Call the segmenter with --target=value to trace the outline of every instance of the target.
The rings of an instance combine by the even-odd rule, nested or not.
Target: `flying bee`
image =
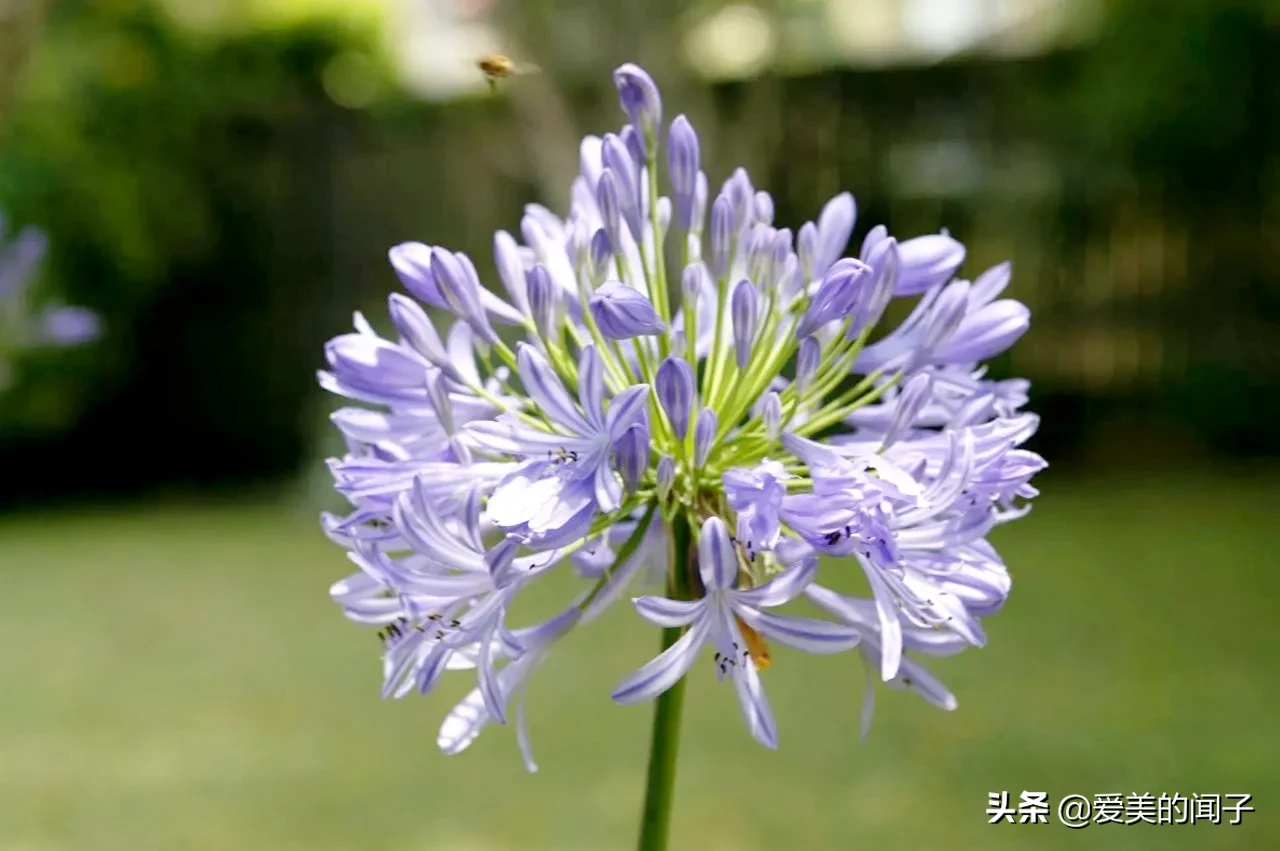
[[[496,93],[498,81],[507,79],[514,76],[520,76],[537,73],[541,70],[536,66],[528,63],[520,63],[503,54],[494,53],[484,55],[477,60],[477,66],[484,76],[492,92]]]

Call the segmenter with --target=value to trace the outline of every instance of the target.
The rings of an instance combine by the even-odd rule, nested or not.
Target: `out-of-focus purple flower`
[[[102,334],[102,324],[99,315],[84,307],[36,304],[32,296],[32,285],[48,248],[48,240],[42,232],[31,226],[19,231],[11,241],[6,242],[5,221],[0,215],[0,366],[7,355],[22,349],[45,346],[64,347],[78,346],[96,340]]]

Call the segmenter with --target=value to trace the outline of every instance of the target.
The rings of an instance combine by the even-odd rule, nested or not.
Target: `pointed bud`
[[[711,215],[711,270],[717,280],[723,279],[728,272],[730,259],[729,254],[731,248],[733,219],[732,206],[727,196],[722,193],[713,203]]]
[[[565,224],[566,238],[566,253],[573,270],[588,268],[590,260],[590,244],[593,233],[582,219],[572,219]]]
[[[498,274],[516,309],[523,313],[528,311],[525,270],[518,246],[513,237],[505,231],[499,229],[494,236],[494,256]]]
[[[915,295],[926,291],[951,279],[965,259],[966,253],[965,246],[948,235],[940,233],[913,238],[899,244],[901,267],[895,296]]]
[[[744,255],[747,263],[747,276],[754,281],[762,281],[767,273],[766,266],[772,255],[772,241],[774,230],[767,225],[757,222],[746,230]]]
[[[589,250],[590,267],[589,271],[592,284],[597,287],[608,277],[613,259],[613,243],[607,231],[602,227],[596,231],[591,240]]]
[[[675,474],[675,461],[670,455],[662,455],[657,464],[656,472],[657,494],[660,500],[665,500],[674,484]]]
[[[695,212],[695,196],[700,164],[699,140],[695,130],[684,115],[679,115],[672,122],[669,130],[668,153],[669,177],[676,206],[678,225],[685,230],[690,230]]]
[[[652,304],[646,296],[633,288],[619,281],[608,281],[589,297],[588,307],[602,334],[609,339],[621,340],[661,333],[665,330],[665,325],[657,314]]]
[[[1005,261],[985,271],[975,279],[970,295],[971,305],[985,305],[994,300],[1007,286],[1011,279],[1011,263]]]
[[[452,406],[444,382],[443,372],[437,371],[428,375],[426,383],[428,399],[440,425],[446,434],[454,434],[455,428]]]
[[[694,449],[695,465],[700,468],[706,463],[716,436],[718,424],[718,419],[715,411],[709,408],[704,408],[698,416],[695,428],[695,442]]]
[[[802,394],[807,390],[816,374],[821,358],[821,348],[817,339],[811,336],[806,336],[801,341],[797,350],[796,373],[794,382],[797,393]]]
[[[666,358],[658,368],[654,383],[657,396],[671,423],[677,439],[683,440],[687,433],[695,392],[695,378],[692,366],[680,357],[673,355]]]
[[[742,279],[736,286],[731,297],[731,312],[737,365],[740,369],[745,368],[751,356],[757,322],[758,296],[754,286],[748,279]]]
[[[704,264],[698,262],[689,264],[683,271],[681,284],[683,297],[687,303],[700,297],[707,272]]]
[[[433,248],[418,242],[405,242],[392,247],[388,253],[388,258],[397,275],[406,289],[421,301],[439,309],[451,309],[445,300],[431,267]]]
[[[871,283],[860,290],[854,309],[854,320],[846,335],[851,339],[861,334],[864,329],[878,323],[894,294],[900,269],[900,263],[897,240],[892,237],[888,237],[876,243],[870,250],[868,264],[871,268]]]
[[[834,264],[826,274],[796,330],[797,335],[805,336],[833,321],[842,320],[852,312],[860,289],[859,281],[870,270],[866,263],[846,257]]]
[[[788,259],[794,256],[792,234],[788,227],[774,231],[769,260],[767,267],[767,280],[762,282],[762,287],[769,291],[778,287],[787,265]]]
[[[612,246],[618,246],[622,244],[620,235],[621,231],[621,210],[620,191],[617,178],[612,170],[606,168],[603,172],[596,188],[596,199],[601,215],[603,227]]]
[[[738,167],[726,182],[724,189],[730,200],[733,217],[733,230],[737,233],[741,233],[754,222],[754,190],[749,177],[745,169]]]
[[[918,350],[922,358],[926,358],[955,332],[964,318],[968,303],[970,284],[965,281],[955,281],[943,289],[931,306],[922,322],[918,346]]]
[[[654,139],[662,119],[662,104],[658,89],[651,76],[638,66],[632,63],[627,63],[614,70],[614,80],[622,107],[627,114],[631,123],[640,133],[647,146],[649,140]]]
[[[690,235],[700,236],[703,230],[706,213],[708,197],[708,184],[705,172],[699,171],[696,178],[694,195],[692,219],[689,228]]]
[[[617,195],[620,214],[637,245],[642,242],[643,232],[641,217],[642,206],[640,179],[640,170],[620,137],[612,134],[605,134],[602,144],[602,160],[607,171],[612,171],[616,182]],[[621,246],[621,242],[615,238],[614,246]]]
[[[403,342],[419,353],[431,364],[456,379],[460,380],[458,374],[449,359],[446,350],[429,317],[417,302],[399,293],[392,293],[387,300],[391,319]]]
[[[813,222],[806,222],[800,229],[797,239],[797,252],[799,257],[805,282],[814,280],[814,267],[817,249],[817,228]]]
[[[846,191],[834,197],[825,206],[819,218],[817,228],[818,236],[817,253],[815,259],[815,275],[824,275],[843,254],[853,230],[856,217],[856,204],[852,195]]]
[[[469,260],[464,254],[450,252],[443,249],[436,249],[432,251],[431,269],[448,308],[472,327],[480,338],[490,344],[499,339],[489,323],[481,302],[479,281]]]
[[[865,262],[871,263],[871,252],[877,244],[888,238],[888,233],[887,228],[883,225],[877,225],[870,230],[865,236],[861,246],[859,257]]]
[[[527,289],[530,315],[540,336],[546,341],[554,341],[559,339],[556,320],[558,307],[555,288],[547,269],[540,262],[529,271],[527,278]]]
[[[755,193],[754,202],[754,212],[756,221],[768,225],[772,225],[775,210],[773,199],[769,193],[763,191],[759,191]]]
[[[648,466],[650,447],[650,437],[647,422],[641,421],[628,428],[617,441],[615,445],[619,471],[627,493],[635,492]]]
[[[922,372],[915,375],[907,381],[896,400],[893,417],[882,442],[882,448],[887,448],[899,440],[914,423],[923,408],[931,398],[933,382],[931,375]]]
[[[776,391],[771,391],[766,397],[763,405],[762,418],[766,433],[770,441],[776,440],[780,434],[782,419],[782,406],[780,396]]]
[[[626,125],[621,129],[619,136],[635,164],[639,167],[643,167],[646,161],[644,144],[640,136],[632,125]]]
[[[784,304],[794,298],[800,291],[804,283],[801,272],[799,258],[795,253],[791,253],[787,257],[779,274],[777,287]]]

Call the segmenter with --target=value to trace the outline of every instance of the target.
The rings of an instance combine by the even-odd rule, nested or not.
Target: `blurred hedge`
[[[68,353],[38,353],[22,365],[26,377],[0,408],[1,463],[20,498],[79,489],[124,491],[175,478],[203,480],[268,476],[296,469],[309,432],[307,377],[317,362],[322,316],[309,302],[331,269],[324,242],[326,187],[306,183],[328,167],[324,142],[348,114],[328,101],[319,82],[328,62],[347,51],[369,51],[370,34],[320,23],[214,38],[184,32],[143,4],[70,4],[50,23],[0,147],[0,195],[15,220],[37,223],[52,236],[44,283],[59,296],[102,312],[108,336],[92,349]],[[307,351],[280,342],[312,339]],[[301,209],[314,219],[290,220]],[[305,168],[307,158],[319,158],[319,167]]]
[[[61,296],[104,313],[109,336],[93,350],[35,356],[24,365],[28,378],[0,407],[0,457],[10,501],[82,491],[121,493],[170,482],[239,484],[318,465],[315,440],[325,401],[311,380],[325,339],[347,327],[352,306],[369,307],[375,322],[394,279],[383,260],[388,244],[420,238],[469,252],[487,276],[493,227],[516,230],[523,202],[554,199],[565,165],[547,152],[571,150],[574,131],[597,132],[622,120],[603,68],[592,71],[553,58],[567,53],[554,26],[524,45],[545,73],[500,98],[427,106],[391,92],[373,111],[355,112],[332,104],[321,82],[332,61],[349,53],[377,58],[371,32],[314,23],[205,38],[184,34],[158,14],[115,3],[65,5],[50,21],[0,149],[0,199],[18,219],[46,226],[54,243],[45,283]],[[713,184],[740,161],[775,195],[779,220],[793,226],[814,215],[827,195],[846,187],[859,196],[860,232],[879,221],[906,235],[951,227],[971,245],[969,272],[1007,256],[1015,257],[1014,294],[1036,309],[1033,331],[995,370],[1023,372],[1036,382],[1032,406],[1046,415],[1039,448],[1057,461],[1093,438],[1127,458],[1161,431],[1231,453],[1273,453],[1280,370],[1273,339],[1280,311],[1276,258],[1280,162],[1276,151],[1280,38],[1262,3],[1189,0],[1173,15],[1157,0],[1116,3],[1097,44],[1017,61],[965,56],[935,67],[829,71],[796,78],[769,77],[702,90],[685,79],[676,89],[702,131]],[[678,68],[661,66],[660,82],[682,77]],[[955,187],[967,168],[973,185]]]

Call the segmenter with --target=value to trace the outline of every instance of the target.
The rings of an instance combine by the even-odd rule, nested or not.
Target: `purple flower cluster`
[[[322,517],[326,533],[347,550],[357,570],[331,590],[348,619],[377,629],[383,642],[384,696],[431,693],[446,671],[472,670],[476,688],[446,717],[437,742],[447,754],[463,750],[490,722],[505,723],[515,697],[518,741],[533,771],[520,696],[531,672],[566,632],[597,617],[638,582],[662,587],[632,601],[641,618],[682,636],[616,686],[612,697],[621,704],[653,699],[682,679],[709,644],[716,674],[733,682],[748,729],[764,745],[776,747],[778,731],[758,672],[770,663],[770,643],[826,655],[857,648],[872,678],[915,691],[945,710],[956,700],[914,657],[951,654],[986,643],[981,620],[1001,608],[1011,588],[1007,570],[986,536],[994,527],[1024,515],[1043,459],[1021,447],[1038,425],[1026,412],[1028,382],[987,378],[981,362],[1009,348],[1029,327],[1028,309],[1001,295],[1011,277],[1007,263],[962,280],[965,246],[945,232],[897,241],[882,225],[867,230],[856,256],[845,256],[857,220],[853,196],[841,193],[795,232],[773,225],[774,203],[740,168],[711,196],[696,132],[683,115],[664,128],[660,93],[644,70],[625,64],[614,75],[627,123],[618,133],[584,139],[567,215],[529,204],[516,235],[496,233],[494,257],[503,297],[486,287],[467,255],[415,242],[391,248],[390,262],[407,293],[389,297],[392,336],[381,336],[357,313],[354,332],[330,340],[320,384],[357,404],[332,415],[349,451],[328,463],[349,512]],[[507,622],[513,598],[551,573],[572,572],[582,591],[552,618],[522,627]],[[865,580],[869,597],[851,597],[827,587],[831,577],[852,572]],[[774,611],[803,596],[831,617],[822,621]],[[894,299],[915,300],[907,319],[886,331],[880,322]],[[691,530],[694,555],[674,551],[677,529]],[[664,248],[673,240],[679,266],[669,269]],[[659,194],[665,164],[670,195]]]

